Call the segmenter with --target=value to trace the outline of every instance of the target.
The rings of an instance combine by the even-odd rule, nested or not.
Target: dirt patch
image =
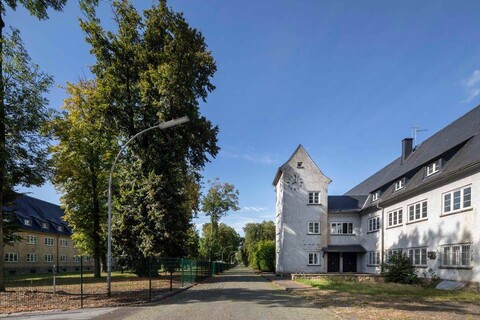
[[[443,320],[458,319],[480,319],[480,303],[474,302],[449,301],[433,299],[427,299],[381,296],[377,296],[348,293],[331,290],[323,290],[315,288],[291,290],[294,295],[306,297],[320,307],[325,308],[332,312],[340,318],[361,319],[439,319]]]
[[[48,310],[64,310],[77,309],[81,307],[81,289],[80,284],[76,285],[64,285],[60,284],[55,286],[55,292],[52,285],[28,287],[24,286],[14,287],[9,287],[6,292],[0,292],[0,314],[7,314],[21,312]],[[124,279],[112,283],[112,295],[107,298],[106,289],[106,281],[95,283],[85,283],[83,287],[83,307],[107,307],[120,306],[129,304],[142,303],[149,301],[149,283],[148,279],[136,278]],[[152,289],[152,300],[169,292],[170,287],[170,283],[169,279],[152,279],[151,285]],[[176,290],[182,285],[177,277],[173,280],[173,289]]]

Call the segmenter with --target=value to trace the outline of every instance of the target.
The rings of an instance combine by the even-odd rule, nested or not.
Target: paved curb
[[[259,275],[268,280],[277,286],[284,290],[289,292],[295,290],[301,290],[310,289],[313,287],[303,284],[299,283],[277,275],[273,273],[269,273],[255,272]]]

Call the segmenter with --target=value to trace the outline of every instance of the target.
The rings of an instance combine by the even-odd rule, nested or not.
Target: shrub
[[[409,258],[404,254],[393,254],[389,261],[383,264],[383,274],[387,282],[392,282],[406,284],[414,284],[419,283],[419,279],[416,273],[415,269],[411,264]]]
[[[275,241],[265,240],[258,243],[255,250],[253,259],[252,261],[253,267],[262,271],[274,271],[275,267]]]

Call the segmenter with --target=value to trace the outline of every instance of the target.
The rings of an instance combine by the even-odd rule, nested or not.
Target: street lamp
[[[228,262],[229,260],[230,264],[234,264],[232,262],[234,254],[236,253],[236,251],[232,251],[229,255],[227,259]]]
[[[123,152],[129,143],[134,140],[139,136],[151,130],[156,129],[165,129],[185,123],[189,121],[189,117],[185,116],[183,117],[164,122],[141,131],[135,135],[125,143],[118,153],[113,163],[111,168],[109,177],[108,194],[108,222],[107,245],[107,295],[110,296],[111,294],[111,217],[112,197],[111,193],[112,181],[113,172],[117,161],[122,152]]]
[[[230,247],[233,247],[233,245],[229,245],[229,246],[224,247],[221,252],[221,261],[224,262],[223,258],[223,254],[225,250],[226,249]]]

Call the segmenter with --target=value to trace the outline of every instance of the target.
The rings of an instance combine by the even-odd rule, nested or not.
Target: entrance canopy
[[[329,245],[326,247],[322,248],[323,253],[324,252],[333,252],[342,253],[346,252],[355,253],[364,253],[368,251],[362,246],[360,245]]]

